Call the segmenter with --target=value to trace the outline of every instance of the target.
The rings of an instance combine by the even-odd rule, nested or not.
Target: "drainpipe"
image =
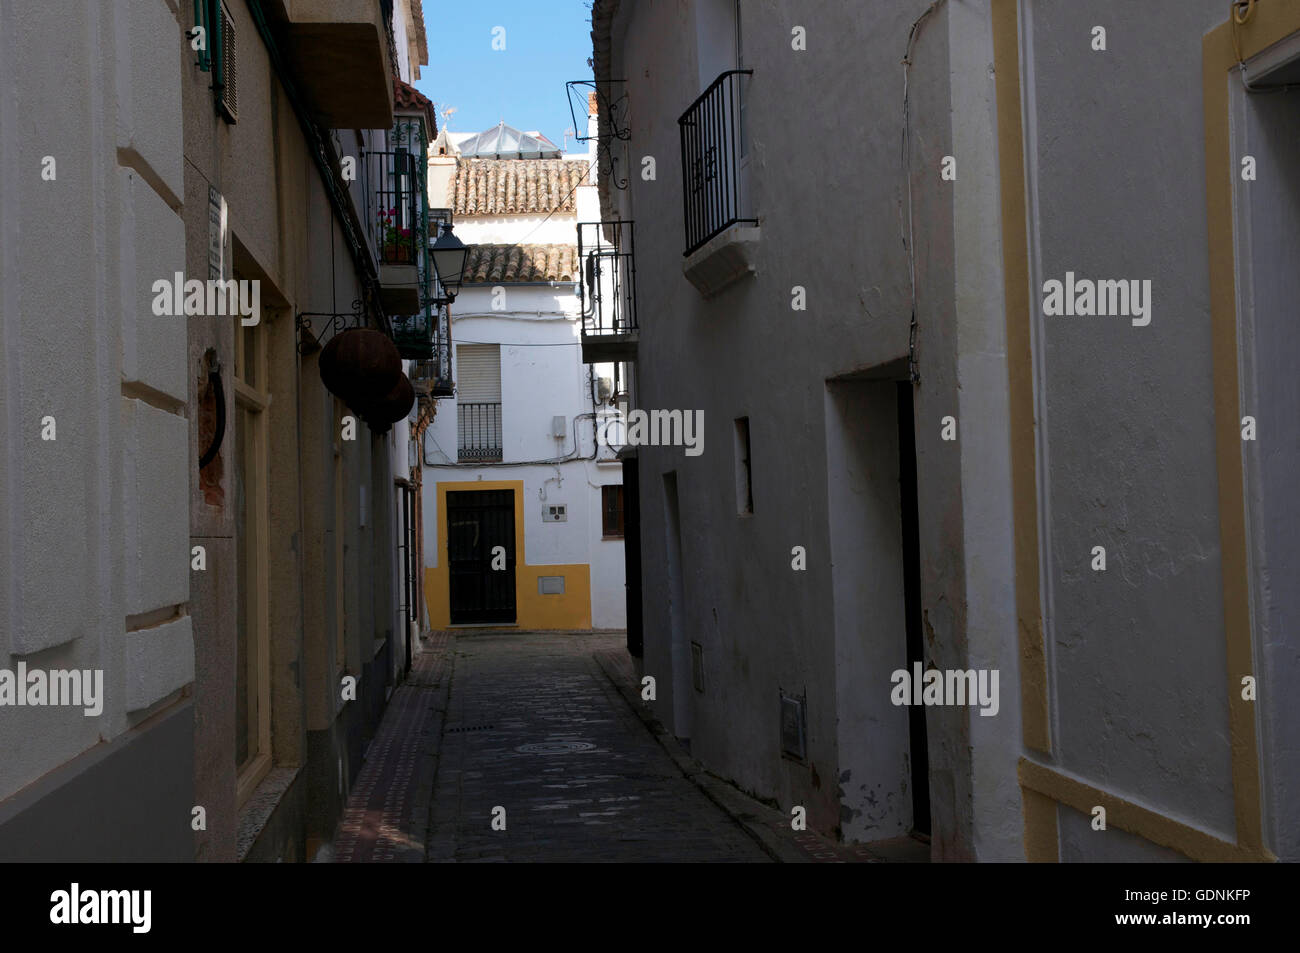
[[[340,221],[350,253],[364,292],[363,297],[372,304],[380,301],[377,274],[364,237],[364,231],[348,196],[340,184],[330,160],[332,153],[292,80],[266,19],[260,0],[245,0],[266,48],[274,72],[284,89],[308,144],[308,149],[318,169],[333,211]],[[391,327],[382,307],[376,305],[382,329],[391,337]]]

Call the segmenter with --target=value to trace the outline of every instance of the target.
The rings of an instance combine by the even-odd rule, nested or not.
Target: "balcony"
[[[450,397],[453,393],[450,366],[450,342],[448,338],[449,317],[447,304],[430,300],[425,310],[419,315],[391,318],[394,342],[401,357],[415,362],[411,374],[411,380],[417,392],[436,397]]]
[[[582,358],[585,363],[598,363],[632,361],[636,359],[639,331],[637,319],[635,262],[632,221],[581,222],[578,227],[578,251],[582,278],[579,289],[582,312]]]
[[[395,65],[390,53],[392,0],[286,0],[288,57],[296,80],[320,120],[327,128],[382,129],[392,126],[394,102],[392,79]]]
[[[753,251],[759,238],[758,219],[746,216],[748,197],[745,166],[744,87],[753,70],[732,70],[722,73],[679,118],[682,157],[685,246],[683,272],[705,297],[712,297],[733,282],[753,272]]]
[[[373,216],[374,241],[378,260],[381,300],[387,314],[415,315],[421,310],[423,273],[428,271],[423,169],[415,154],[400,148],[391,152],[376,152],[369,155],[372,181],[377,183]]]
[[[482,402],[468,403],[458,402],[457,408],[458,420],[458,462],[464,463],[485,462],[498,462],[502,460],[501,402]]]

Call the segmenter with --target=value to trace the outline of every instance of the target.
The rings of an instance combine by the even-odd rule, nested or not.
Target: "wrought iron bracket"
[[[626,80],[578,80],[566,82],[566,90],[576,143],[588,141],[593,137],[579,133],[587,128],[585,123],[581,127],[577,124],[574,93],[583,88],[589,88],[596,93],[598,114],[602,113],[608,119],[610,134],[614,139],[627,140],[631,135],[630,128],[625,121],[628,95],[625,89]],[[585,97],[581,97],[578,102],[585,102]],[[591,115],[587,112],[586,119]]]
[[[598,143],[597,161],[598,165],[598,174],[607,177],[611,184],[621,191],[627,191],[629,183],[627,178],[618,174],[617,169],[620,156],[614,155],[610,142],[601,139]]]
[[[364,326],[361,299],[354,299],[351,312],[299,312],[295,317],[295,326],[299,333],[297,349],[300,355],[304,355],[320,348],[326,332],[332,329],[336,334],[349,328]],[[317,334],[313,322],[320,319],[323,325]]]

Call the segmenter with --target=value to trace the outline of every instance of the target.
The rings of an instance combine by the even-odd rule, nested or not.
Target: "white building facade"
[[[456,235],[471,249],[462,288],[451,309],[456,397],[442,400],[423,440],[425,604],[433,629],[462,624],[509,625],[542,630],[622,629],[626,626],[621,469],[611,450],[597,444],[595,418],[610,396],[610,383],[582,362],[579,335],[581,306],[575,224],[586,210],[595,218],[598,204],[589,156],[563,157],[549,140],[502,126],[461,142],[461,154],[432,157],[431,207],[445,206],[454,218]]]

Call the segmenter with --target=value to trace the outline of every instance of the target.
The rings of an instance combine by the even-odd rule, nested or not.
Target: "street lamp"
[[[464,270],[470,249],[453,234],[451,223],[442,223],[442,231],[431,249],[436,277],[449,303],[453,301],[459,292],[462,283]]]

